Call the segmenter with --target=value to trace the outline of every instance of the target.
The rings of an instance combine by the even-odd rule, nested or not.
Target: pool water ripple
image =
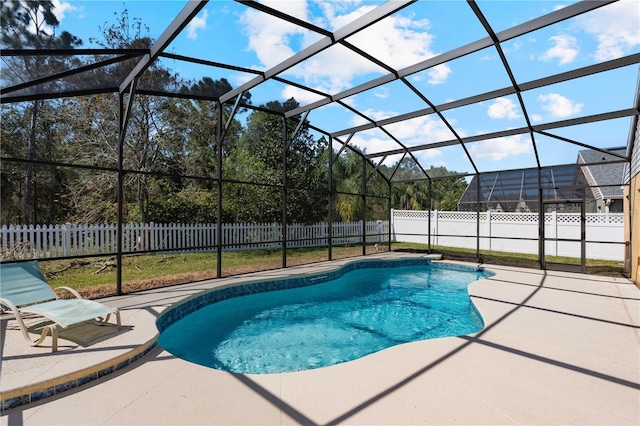
[[[421,340],[475,333],[483,329],[483,321],[470,300],[467,290],[468,284],[491,274],[481,270],[442,268],[437,265],[415,265],[411,266],[368,268],[352,270],[330,281],[303,287],[271,291],[234,297],[204,306],[169,325],[160,333],[159,344],[176,356],[195,363],[226,371],[248,374],[279,373],[324,367],[356,359],[395,345]]]

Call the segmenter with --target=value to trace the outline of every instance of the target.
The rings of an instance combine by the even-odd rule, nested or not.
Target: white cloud
[[[297,101],[302,105],[304,105],[315,102],[323,98],[323,97],[312,92],[307,91],[294,86],[287,86],[281,93],[283,99],[287,100],[293,97]]]
[[[515,119],[519,117],[517,105],[510,99],[508,98],[499,97],[490,105],[487,111],[490,118],[495,119]]]
[[[384,165],[388,167],[390,167],[394,166],[401,160],[403,155],[401,154],[393,154],[395,155],[390,155],[386,157],[382,163]],[[374,164],[378,164],[383,159],[380,157],[378,158],[374,158],[370,159],[372,160]]]
[[[429,165],[433,165],[435,167],[441,166],[445,166],[448,164],[444,161],[432,162],[432,160],[439,158],[443,156],[443,150],[435,148],[437,149],[429,149],[413,153],[421,164],[425,161],[431,162]]]
[[[246,73],[235,73],[231,78],[231,79],[235,84],[237,86],[241,86],[246,83],[255,78],[255,75],[250,74]]]
[[[385,126],[385,129],[389,131],[392,135],[400,140],[404,144],[408,146],[413,146],[455,139],[455,135],[451,131],[441,120],[432,115],[426,115],[407,120],[399,123],[395,123]],[[451,119],[450,124],[453,125],[456,121]]]
[[[427,31],[431,23],[425,19],[415,19],[411,16],[394,15],[348,38],[349,42],[366,51],[397,69],[401,69],[435,56],[431,48],[434,36]]]
[[[319,53],[312,58],[301,63],[293,67],[286,72],[287,75],[292,75],[303,80],[309,86],[326,93],[335,94],[340,92],[352,86],[352,80],[355,76],[368,74],[374,71],[384,74],[384,71],[375,64],[352,52],[344,46],[336,45]]]
[[[508,157],[513,156],[528,154],[533,151],[530,139],[525,135],[515,135],[513,136],[497,138],[471,144],[469,149],[470,153],[473,158],[486,159],[493,161],[498,161]]]
[[[578,25],[586,32],[594,36],[598,42],[598,46],[593,55],[598,60],[603,61],[618,58],[628,53],[636,46],[640,45],[640,3],[636,0],[622,0],[613,4],[597,9],[596,13],[587,14],[577,18]]]
[[[540,94],[537,100],[542,103],[542,108],[551,113],[553,117],[568,117],[581,111],[583,104],[581,103],[577,103],[561,95],[553,93],[548,94]]]
[[[431,26],[430,20],[424,19],[413,19],[413,15],[395,15],[389,17],[373,26],[356,34],[347,40],[363,50],[372,54],[377,58],[398,70],[414,64],[422,62],[435,56],[434,52],[431,47],[435,37],[428,31]],[[429,85],[436,85],[444,83],[452,71],[447,64],[440,64],[427,71]]]
[[[541,115],[537,114],[532,114],[531,117],[532,121],[537,122],[539,122],[543,120],[543,117]]]
[[[283,61],[295,53],[290,45],[290,38],[296,35],[301,35],[308,34],[308,31],[288,22],[252,9],[248,9],[241,17],[240,21],[248,38],[248,48],[256,54],[260,62],[262,68],[270,68]],[[304,7],[306,10],[306,2],[300,1],[293,2],[283,2],[277,7],[282,8],[293,7],[293,10],[283,10],[292,13],[297,17],[304,19],[305,10],[300,9]]]
[[[187,27],[187,36],[189,39],[196,40],[198,31],[207,28],[208,11],[205,9],[202,13],[191,20]]]
[[[396,142],[389,138],[382,137],[381,135],[366,134],[369,132],[360,132],[351,138],[349,145],[354,146],[366,153],[376,153],[401,148]]]
[[[443,84],[446,80],[449,75],[452,71],[448,65],[444,64],[440,64],[432,68],[428,72],[429,78],[428,83],[434,85]]]
[[[374,96],[381,99],[385,99],[388,98],[389,94],[389,92],[388,88],[382,87],[383,88],[378,88],[378,89],[374,91]]]
[[[59,23],[62,23],[68,12],[73,12],[78,10],[79,8],[71,4],[71,3],[58,0],[53,0],[53,7],[54,5],[53,13]],[[40,31],[50,35],[55,33],[54,29],[46,24],[42,13],[42,9],[40,6],[38,10],[38,15],[37,19],[40,24],[39,30],[38,28],[37,30],[33,20],[30,20],[27,27],[27,30],[34,34],[38,31]]]
[[[364,115],[371,118],[375,121],[379,121],[381,120],[399,115],[398,113],[393,111],[377,110],[368,109],[368,110],[361,111]],[[349,122],[353,126],[359,126],[370,122],[358,115],[354,114]]]
[[[515,52],[519,50],[523,47],[523,42],[519,40],[515,40],[517,41],[512,41],[508,42],[503,45],[503,52],[506,53]]]
[[[413,146],[454,139],[455,137],[446,125],[440,120],[428,115],[405,121],[384,126],[388,132],[405,146]],[[350,143],[369,153],[375,153],[400,148],[396,142],[378,129],[372,129],[355,134]],[[362,112],[376,121],[391,117],[397,116],[398,112],[378,110],[368,110]],[[361,117],[354,115],[350,123],[353,127],[369,123]],[[440,151],[431,148],[424,157],[433,158],[441,155]]]
[[[69,2],[66,2],[58,0],[53,0],[54,10],[53,9],[54,14],[60,23],[65,17],[67,12],[71,12],[79,9],[73,5]]]
[[[558,35],[548,38],[552,42],[556,44],[545,52],[546,53],[539,58],[545,61],[550,61],[554,59],[559,59],[559,66],[573,62],[579,53],[577,46],[577,40],[575,37],[568,35]]]
[[[348,10],[358,5],[359,1],[353,1],[319,0],[317,2],[323,13],[323,17],[317,17],[316,20],[323,23],[322,26],[326,26],[332,30],[335,30],[344,26],[375,8],[375,5],[366,5],[358,7],[350,12],[344,13]]]
[[[429,59],[435,55],[431,48],[433,36],[427,32],[431,22],[425,19],[414,19],[413,15],[394,14],[368,28],[349,37],[348,41],[356,46],[399,69]],[[387,74],[386,70],[347,49],[340,45],[335,45],[286,71],[285,75],[302,79],[306,85],[330,94],[338,93],[352,86],[354,78],[368,75],[372,73]],[[316,35],[302,28],[256,11],[249,9],[242,16],[240,20],[249,39],[248,48],[256,54],[260,63],[256,68],[267,69],[280,63],[317,39]],[[375,8],[377,6],[357,1],[317,1],[323,16],[312,16],[306,1],[279,1],[276,8],[306,21],[332,29],[340,28]],[[441,65],[429,70],[429,84],[442,84],[452,71],[447,65]]]

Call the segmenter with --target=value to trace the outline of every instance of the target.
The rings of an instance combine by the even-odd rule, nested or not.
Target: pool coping
[[[158,334],[153,339],[138,347],[120,356],[108,360],[59,377],[2,392],[2,396],[0,408],[0,412],[60,394],[66,391],[80,387],[89,383],[97,379],[108,375],[127,367],[143,357],[157,346],[157,342]]]
[[[487,324],[482,332],[468,336],[427,340],[393,347],[354,361],[324,368],[292,373],[260,375],[236,375],[193,364],[172,356],[160,346],[121,371],[104,376],[71,391],[2,412],[2,424],[383,424],[639,424],[638,397],[640,370],[640,289],[627,279],[484,264],[496,276],[470,283],[469,292]],[[146,329],[148,339],[154,335],[156,314],[185,297],[230,281],[222,278],[213,282],[186,285],[157,291],[152,294],[127,296],[109,303],[122,309],[124,324],[152,325]],[[305,269],[282,270],[260,273],[268,277],[292,275]],[[334,269],[339,262],[311,264],[310,271]],[[3,367],[4,387],[13,383]],[[4,355],[12,351],[11,341],[4,343]],[[14,379],[13,384],[26,384],[28,375],[19,382]],[[82,357],[84,347],[72,357]],[[30,351],[20,361],[28,363]],[[459,262],[474,267],[476,262]],[[154,315],[139,315],[154,310]],[[109,340],[112,347],[119,343]]]
[[[319,272],[295,272],[296,269],[318,268],[319,264],[303,265],[269,271],[260,271],[248,274],[168,287],[173,288],[179,287],[192,288],[162,308],[153,324],[154,330],[152,337],[148,336],[128,350],[111,357],[97,357],[95,362],[88,366],[78,368],[63,374],[8,389],[0,389],[0,413],[81,387],[93,381],[129,367],[156,348],[160,331],[179,318],[171,316],[171,312],[182,317],[212,302],[211,296],[224,294],[226,298],[263,291],[270,291],[287,281],[298,284],[294,286],[281,288],[290,288],[321,283],[352,270],[368,267],[384,262],[388,264],[392,262],[397,266],[437,261],[441,259],[441,255],[424,254],[391,253],[393,257],[385,257],[385,254],[320,262],[327,267]],[[122,338],[117,335],[94,346],[98,350],[115,342],[121,343]],[[125,297],[145,297],[168,289],[164,288],[126,295]],[[24,346],[24,351],[49,349],[45,347],[32,348],[22,340],[15,343]],[[473,267],[448,263],[458,268],[464,268],[477,271],[481,266]],[[285,275],[285,277],[260,278],[267,273]],[[120,298],[114,297],[104,302],[111,306]],[[1,321],[12,321],[13,315],[6,315]],[[194,303],[186,311],[179,308]],[[438,267],[446,267],[447,263],[438,262]],[[124,327],[128,324],[125,317],[123,321]],[[49,353],[43,357],[56,355]],[[126,314],[126,309],[120,314]]]

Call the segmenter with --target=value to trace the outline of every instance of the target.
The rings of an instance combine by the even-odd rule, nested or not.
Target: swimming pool
[[[279,373],[324,367],[356,359],[389,347],[414,341],[479,332],[484,324],[468,295],[467,284],[493,274],[481,269],[438,263],[433,265],[430,259],[414,259],[364,261],[352,262],[330,273],[263,282],[256,282],[207,292],[194,297],[163,314],[158,321],[160,333],[159,344],[175,356],[199,364],[225,371],[247,374]]]

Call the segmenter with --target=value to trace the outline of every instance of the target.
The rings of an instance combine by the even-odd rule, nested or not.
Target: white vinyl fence
[[[517,253],[538,254],[538,213],[482,212],[480,216],[480,249]],[[625,249],[624,242],[624,213],[594,213],[586,215],[586,257],[593,259],[616,260],[623,261]],[[475,212],[440,211],[431,211],[431,244],[451,247],[476,248],[477,217]],[[429,225],[429,211],[392,210],[392,241],[407,242],[428,243]],[[551,212],[544,215],[546,239],[580,239],[580,214]],[[556,256],[580,257],[580,243],[548,240],[545,243],[545,255]]]
[[[67,223],[63,225],[2,226],[0,233],[0,248],[3,259],[53,258],[58,257],[92,255],[114,255],[117,250],[117,226],[113,224],[91,225]],[[164,224],[151,223],[147,224],[125,224],[123,231],[123,252],[160,250],[161,251],[215,251],[217,242],[217,224]],[[281,249],[283,227],[279,224],[222,224],[222,240],[223,250]],[[295,248],[328,246],[329,226],[326,222],[312,225],[294,224],[287,226],[287,248]],[[332,223],[332,245],[362,244],[362,222]],[[389,221],[366,221],[366,243],[377,243],[388,242],[389,228]]]

